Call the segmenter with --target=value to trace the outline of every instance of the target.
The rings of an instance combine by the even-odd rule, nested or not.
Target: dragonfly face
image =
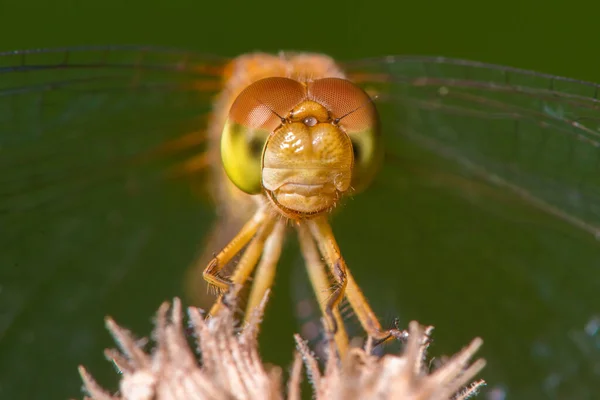
[[[49,357],[37,363],[48,377],[60,370],[69,377],[75,364],[89,356],[89,348],[75,345],[81,337],[102,347],[88,332],[106,314],[104,303],[119,311],[124,303],[118,285],[128,285],[128,300],[156,304],[180,289],[182,276],[202,242],[209,256],[201,262],[200,271],[264,205],[266,228],[256,229],[264,248],[279,249],[281,225],[268,211],[280,206],[290,216],[327,209],[343,195],[348,196],[370,185],[384,155],[383,169],[362,199],[373,200],[361,210],[358,199],[340,212],[340,246],[354,272],[366,266],[368,274],[357,278],[370,296],[369,282],[395,290],[396,302],[415,311],[423,301],[423,293],[441,292],[433,325],[457,313],[468,304],[480,304],[493,321],[477,318],[484,339],[500,331],[495,339],[507,346],[522,342],[520,360],[541,377],[559,375],[591,390],[594,380],[567,371],[591,371],[595,346],[584,353],[568,346],[571,331],[583,326],[598,313],[598,247],[600,168],[598,85],[511,68],[453,59],[399,56],[337,63],[327,57],[298,59],[298,69],[348,81],[374,99],[358,110],[377,106],[382,124],[369,117],[363,128],[374,134],[356,134],[346,126],[351,114],[336,123],[343,114],[325,100],[299,99],[285,106],[267,129],[232,112],[234,99],[263,76],[237,82],[238,92],[225,85],[235,76],[231,60],[194,53],[159,49],[110,47],[13,52],[0,54],[0,275],[0,366],[1,388],[29,387],[19,364],[28,351]],[[307,167],[318,159],[307,153],[284,154],[298,141],[286,142],[286,129],[297,123],[300,144],[315,136],[314,126],[330,123],[337,153],[319,172]],[[335,247],[321,249],[314,236],[328,237],[327,227],[316,216],[297,231],[313,281],[325,282],[315,267],[335,257]],[[207,180],[215,183],[209,191],[218,209],[216,227],[207,244],[209,221],[214,215],[198,200]],[[500,345],[495,355],[501,378],[516,371]],[[275,62],[266,75],[307,83]],[[260,59],[248,57],[248,73],[263,71]],[[536,323],[523,336],[514,327],[533,319]],[[519,213],[501,211],[520,202],[526,204]],[[453,200],[456,193],[468,203],[463,211]],[[318,197],[302,179],[318,182]],[[497,215],[495,224],[484,222],[485,213]],[[410,191],[397,189],[403,181],[411,181]],[[332,285],[328,284],[319,304],[326,302]],[[284,174],[288,162],[302,167]],[[480,288],[472,302],[464,297]],[[347,242],[350,232],[359,237],[355,242]],[[215,115],[214,98],[223,115]],[[235,265],[250,265],[248,257]],[[570,356],[567,364],[557,351]],[[30,392],[29,399],[44,395]]]
[[[381,144],[375,107],[366,93],[348,81],[337,78],[327,78],[303,83],[287,78],[264,78],[250,85],[237,97],[230,111],[221,139],[221,154],[227,175],[237,187],[249,194],[258,194],[264,189],[267,196],[285,216],[296,219],[325,212],[333,208],[340,197],[350,189],[352,183],[363,187],[367,186],[365,170],[374,170],[378,164]],[[361,155],[355,164],[354,154]]]

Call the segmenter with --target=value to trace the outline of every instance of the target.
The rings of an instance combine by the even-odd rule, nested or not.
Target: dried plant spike
[[[117,343],[117,344],[126,357],[130,361],[128,364],[138,368],[142,366],[148,365],[150,361],[150,357],[143,352],[138,346],[131,333],[117,325],[111,317],[105,319],[106,326],[109,331]],[[126,366],[120,367],[120,369],[125,367]],[[160,315],[160,308],[159,313]]]
[[[241,340],[245,342],[256,342],[260,326],[263,319],[266,306],[269,296],[271,290],[267,290],[262,300],[259,304],[252,312],[241,335],[242,335]]]
[[[315,392],[319,391],[320,384],[321,374],[320,374],[318,361],[313,352],[309,348],[307,344],[297,333],[294,337],[297,347],[298,351],[302,356],[307,372],[309,380]]]
[[[107,350],[106,355],[121,368],[122,374],[118,394],[111,394],[100,387],[83,367],[78,368],[87,393],[86,400],[177,400],[284,399],[281,368],[267,368],[259,356],[256,337],[267,300],[268,293],[240,332],[235,328],[234,312],[235,304],[228,304],[215,316],[205,319],[199,310],[192,307],[187,310],[190,324],[194,331],[198,348],[190,347],[185,334],[182,307],[179,299],[174,299],[171,305],[163,303],[157,312],[154,331],[155,347],[149,355],[143,351],[140,342],[111,319],[107,319],[107,326],[121,350]],[[371,354],[373,340],[367,340],[365,346],[350,349],[341,359],[335,350],[333,337],[328,335],[329,351],[323,374],[313,352],[299,335],[294,336],[298,348],[287,389],[287,399],[299,400],[303,361],[313,388],[313,399],[347,400],[364,398],[427,400],[467,399],[475,395],[485,383],[481,380],[469,384],[485,365],[483,360],[469,361],[483,342],[477,338],[433,372],[429,371],[426,356],[432,327],[423,327],[411,321],[404,353],[381,356]],[[195,350],[200,352],[201,364]]]
[[[266,302],[266,297],[255,316],[239,335],[235,330],[232,307],[224,307],[218,315],[205,321],[196,308],[189,308],[188,314],[202,353],[202,366],[194,350],[186,341],[181,302],[176,298],[171,305],[163,303],[157,312],[153,336],[157,345],[151,354],[146,354],[128,331],[120,327],[111,319],[107,319],[107,326],[120,348],[120,352],[113,349],[105,352],[112,361],[123,367],[118,394],[111,395],[97,384],[84,368],[80,366],[80,372],[89,400],[148,400],[209,399],[213,400],[246,399],[282,399],[281,373],[278,368],[266,369],[260,359],[255,338]]]
[[[303,361],[302,354],[297,351],[294,356],[294,360],[292,366],[290,374],[290,378],[288,382],[288,400],[301,400],[301,390],[300,390],[302,379],[302,369]]]
[[[465,387],[485,365],[484,360],[477,360],[468,367],[468,361],[483,343],[478,337],[440,368],[432,373],[428,371],[425,362],[427,349],[430,343],[431,327],[422,328],[419,324],[413,321],[409,325],[408,341],[403,354],[378,357],[370,354],[371,347],[368,340],[364,348],[353,348],[345,358],[336,363],[328,362],[324,374],[320,374],[317,361],[311,351],[301,339],[296,336],[297,344],[313,382],[315,399],[338,399],[342,400],[367,398],[390,399],[433,400],[466,399],[475,395],[485,382],[481,380]]]
[[[83,400],[117,400],[118,398],[111,395],[97,384],[97,383],[89,373],[83,366],[79,366],[78,370],[83,382],[84,386],[91,397],[85,396]]]

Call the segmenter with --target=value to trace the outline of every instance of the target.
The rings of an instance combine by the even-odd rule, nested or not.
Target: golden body
[[[355,163],[350,137],[378,131],[376,112],[370,98],[363,92],[345,79],[344,73],[330,57],[314,54],[288,54],[272,55],[258,53],[239,56],[225,68],[223,90],[217,98],[208,128],[209,140],[208,162],[211,167],[213,190],[220,220],[206,249],[207,255],[223,248],[208,264],[203,273],[205,280],[221,290],[221,295],[211,310],[210,315],[217,313],[222,305],[222,294],[234,285],[243,285],[256,268],[247,310],[254,310],[272,284],[288,221],[295,226],[311,282],[323,313],[326,317],[340,353],[346,352],[348,340],[338,308],[340,301],[345,295],[368,335],[381,340],[399,332],[395,329],[384,331],[346,266],[328,222],[328,216],[341,196],[351,191],[351,184]],[[239,131],[255,125],[268,126],[260,166],[260,191],[255,194],[246,193],[257,185],[246,185],[237,176],[249,173],[245,165],[238,166],[245,154],[228,154],[229,146],[237,146]],[[245,248],[232,276],[225,277],[220,273],[227,263]],[[253,98],[262,96],[266,99],[255,102]],[[262,114],[256,111],[261,107],[267,110]],[[321,259],[325,258],[329,274]],[[255,131],[248,129],[250,136]]]

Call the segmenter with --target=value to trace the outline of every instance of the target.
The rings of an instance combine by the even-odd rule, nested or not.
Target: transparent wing
[[[0,375],[2,379],[0,397],[20,397],[37,398],[47,396],[48,384],[38,388],[25,384],[34,359],[41,378],[56,381],[55,397],[77,396],[79,384],[73,371],[76,363],[89,358],[89,347],[100,348],[90,327],[119,303],[122,311],[135,309],[136,300],[153,306],[180,290],[183,271],[193,260],[210,220],[209,212],[194,194],[195,187],[201,183],[206,117],[213,96],[220,85],[224,59],[172,50],[137,47],[106,47],[98,48],[23,51],[0,53],[0,292]],[[74,378],[56,382],[58,373]],[[144,278],[140,284],[133,282],[140,276]],[[131,307],[122,306],[126,297]]]
[[[416,141],[439,154],[459,162],[466,168],[496,184],[509,188],[531,203],[593,234],[597,234],[600,226],[600,102],[597,97],[599,86],[595,84],[528,71],[474,62],[441,58],[411,57],[390,57],[385,59],[356,62],[347,66],[350,73],[378,96],[382,102],[392,106],[399,133]]]
[[[216,90],[219,84],[218,65],[211,65],[214,76],[205,75],[197,64],[206,60],[191,60],[188,54],[172,52],[152,52],[145,49],[125,50],[108,48],[104,49],[0,53],[0,145],[2,149],[1,168],[10,174],[2,179],[3,210],[12,211],[15,204],[5,202],[13,194],[29,195],[31,191],[50,187],[53,192],[62,191],[61,183],[74,184],[74,175],[89,183],[97,174],[103,175],[116,169],[123,174],[123,163],[154,160],[148,153],[164,145],[165,141],[196,132],[200,141],[200,133],[204,128],[202,118],[210,106],[210,92]],[[19,202],[22,209],[38,205]],[[147,60],[153,57],[160,60]]]
[[[353,221],[341,214],[338,229],[341,246],[352,265],[377,265],[380,270],[356,275],[378,310],[398,306],[400,318],[415,314],[421,322],[432,321],[440,337],[449,332],[467,338],[480,334],[485,339],[484,354],[489,363],[484,375],[492,387],[500,384],[516,397],[541,398],[553,397],[590,398],[599,391],[597,374],[589,366],[599,361],[597,352],[584,351],[572,338],[598,311],[600,246],[598,242],[600,186],[599,110],[598,85],[580,81],[511,68],[452,59],[420,57],[392,57],[351,62],[345,66],[350,75],[377,99],[382,117],[388,164],[369,193],[374,199],[358,199],[347,207]],[[370,238],[368,251],[344,244],[344,235],[353,225],[361,227],[361,234]],[[382,274],[391,287],[387,302],[378,284]]]

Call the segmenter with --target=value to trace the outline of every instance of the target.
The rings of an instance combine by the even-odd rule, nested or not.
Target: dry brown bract
[[[477,394],[479,388],[485,384],[483,380],[472,383],[469,387],[465,387],[485,365],[485,361],[481,358],[469,366],[470,359],[482,344],[482,340],[477,338],[440,368],[430,374],[426,362],[426,351],[430,341],[429,336],[434,327],[423,329],[416,321],[409,323],[409,340],[402,356],[388,355],[381,357],[371,355],[369,342],[365,348],[353,348],[340,364],[336,358],[329,358],[323,375],[319,373],[318,365],[310,350],[297,334],[295,338],[306,365],[307,370],[315,391],[316,399],[346,400],[351,399],[402,399],[425,400],[452,399],[466,399]]]
[[[105,400],[125,399],[129,400],[234,399],[283,399],[281,368],[268,368],[262,362],[258,353],[257,334],[266,298],[241,332],[236,332],[232,311],[224,309],[218,317],[206,321],[196,308],[188,308],[189,319],[197,339],[201,363],[187,341],[182,321],[181,302],[176,298],[169,314],[169,303],[163,303],[157,313],[155,333],[156,346],[152,354],[145,353],[132,335],[107,317],[106,324],[122,351],[106,350],[106,356],[115,363],[122,372],[119,394],[112,395],[100,387],[82,366],[79,370],[89,396],[84,399]],[[465,399],[475,394],[484,383],[480,380],[464,388],[483,367],[485,363],[481,358],[469,366],[469,360],[483,342],[477,338],[468,346],[449,360],[445,365],[430,374],[425,363],[425,353],[429,343],[429,334],[432,328],[423,329],[415,321],[409,325],[410,337],[402,356],[392,355],[381,357],[370,355],[370,343],[363,349],[352,349],[346,358],[340,362],[337,357],[329,357],[324,374],[320,372],[317,361],[300,337],[296,336],[299,352],[294,363],[288,387],[287,399],[300,399],[300,385],[303,359],[317,399]]]

